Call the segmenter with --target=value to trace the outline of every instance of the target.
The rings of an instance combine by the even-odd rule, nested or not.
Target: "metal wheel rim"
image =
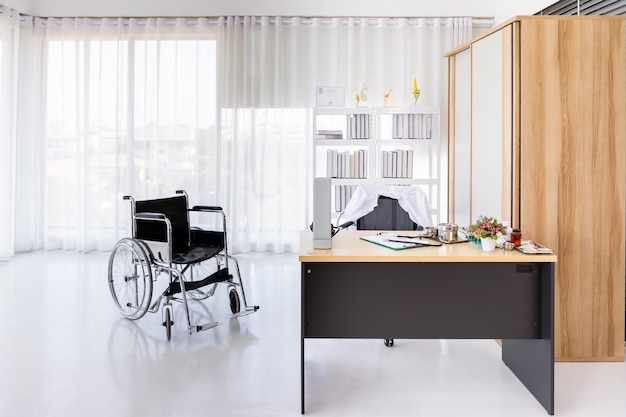
[[[145,251],[139,242],[130,238],[124,238],[116,244],[109,259],[108,278],[110,291],[114,301],[121,313],[126,317],[132,320],[136,320],[144,316],[148,309],[152,296],[152,272],[150,263]]]

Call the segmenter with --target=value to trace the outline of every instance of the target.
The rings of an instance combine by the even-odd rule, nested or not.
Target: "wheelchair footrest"
[[[248,306],[242,311],[241,311],[238,313],[233,314],[232,317],[240,317],[248,315],[253,313],[259,310],[259,306]]]
[[[201,280],[197,281],[186,281],[184,285],[185,285],[185,290],[188,291],[194,290],[217,282],[226,281],[230,279],[228,268],[222,268],[210,275]],[[177,294],[181,292],[180,281],[175,281],[170,284],[168,289],[164,293],[165,296],[169,296]]]
[[[222,324],[221,322],[211,322],[201,325],[193,325],[189,327],[190,334],[193,333],[198,333],[198,332],[210,329]]]

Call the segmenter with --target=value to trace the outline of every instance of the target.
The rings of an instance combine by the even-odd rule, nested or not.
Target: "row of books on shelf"
[[[382,178],[413,178],[413,157],[414,155],[413,150],[396,150],[392,151],[382,151]]]
[[[370,139],[371,135],[371,114],[353,114],[349,116],[346,135],[348,139]],[[335,139],[344,139],[343,131],[339,129],[318,129],[316,132],[316,139],[330,140]]]
[[[371,135],[371,119],[370,114],[354,114],[350,115],[347,132],[348,139],[370,139]]]
[[[327,176],[334,178],[367,178],[367,150],[341,151],[330,149],[327,152]]]
[[[335,212],[342,212],[350,200],[354,192],[358,186],[356,185],[335,185],[335,197],[334,201],[335,205]]]
[[[392,139],[431,139],[432,127],[432,114],[394,114],[392,121]]]

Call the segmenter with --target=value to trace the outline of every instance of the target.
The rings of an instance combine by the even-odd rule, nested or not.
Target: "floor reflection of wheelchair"
[[[211,206],[195,206],[188,209],[188,195],[183,191],[177,191],[173,197],[139,201],[130,196],[123,197],[131,203],[132,237],[121,239],[114,247],[110,256],[108,274],[109,286],[114,302],[125,317],[132,320],[140,319],[148,312],[155,313],[161,310],[167,337],[170,341],[173,322],[173,302],[183,303],[189,334],[209,329],[222,323],[212,322],[198,325],[191,322],[188,299],[203,300],[213,296],[219,283],[226,285],[231,313],[235,316],[243,316],[259,310],[259,306],[248,306],[238,263],[236,258],[227,253],[226,217],[221,207]],[[189,213],[196,213],[202,216],[212,217],[207,224],[215,224],[210,230],[191,226]],[[168,276],[168,283],[165,290],[153,300],[153,284],[160,275]],[[234,266],[232,275],[228,264]]]

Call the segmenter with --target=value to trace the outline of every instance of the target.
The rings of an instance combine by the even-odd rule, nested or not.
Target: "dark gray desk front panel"
[[[454,338],[539,338],[541,333],[540,275],[536,264],[494,263],[310,263],[304,265],[304,337],[353,338],[419,338],[423,339]]]

